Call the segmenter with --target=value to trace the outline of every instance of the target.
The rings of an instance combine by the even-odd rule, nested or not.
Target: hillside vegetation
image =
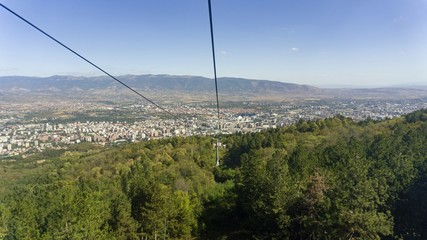
[[[0,187],[0,238],[9,239],[427,239],[427,127],[427,110],[421,110],[400,118],[379,122],[368,120],[359,123],[340,116],[316,121],[301,121],[292,126],[257,133],[223,136],[222,140],[227,148],[220,149],[221,167],[215,167],[215,153],[211,137],[176,138],[125,145],[114,148],[93,148],[89,145],[80,145],[66,152],[48,152],[30,159],[1,163]]]

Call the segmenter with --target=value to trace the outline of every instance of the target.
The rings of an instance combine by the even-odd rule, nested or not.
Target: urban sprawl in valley
[[[3,104],[0,108],[0,156],[5,157],[20,155],[24,157],[29,154],[39,152],[49,148],[54,149],[62,149],[72,144],[87,142],[99,144],[117,144],[123,142],[134,142],[175,136],[214,135],[219,133],[215,106],[211,103],[200,103],[167,105],[166,110],[178,117],[174,119],[150,105],[130,104],[95,103],[59,101],[53,104],[50,102],[34,104]],[[330,100],[308,100],[285,103],[269,102],[226,102],[221,109],[221,134],[230,134],[236,132],[256,132],[265,129],[286,126],[296,122],[300,119],[313,120],[340,115],[357,120],[363,120],[369,118],[376,120],[396,117],[423,108],[427,108],[427,103],[421,99],[397,100]]]

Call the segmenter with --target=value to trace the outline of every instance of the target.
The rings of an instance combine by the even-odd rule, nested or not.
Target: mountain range
[[[0,77],[0,90],[7,91],[81,91],[95,90],[118,87],[120,84],[108,77],[90,77],[60,76],[56,75],[49,77],[28,77],[20,76]],[[127,75],[118,77],[118,79],[133,88],[144,90],[184,91],[188,92],[213,91],[215,90],[214,80],[208,78],[196,76],[153,75]],[[224,92],[295,92],[300,93],[315,92],[320,89],[312,86],[263,80],[254,80],[239,78],[226,78],[218,78],[218,85],[219,91]]]
[[[220,94],[237,97],[244,95],[254,97],[254,99],[279,99],[284,96],[291,97],[313,97],[320,98],[343,97],[368,97],[372,98],[379,97],[383,98],[406,97],[412,98],[427,97],[427,88],[404,88],[400,87],[386,88],[330,89],[298,84],[280,82],[276,81],[224,77],[218,79],[218,89]],[[56,76],[44,77],[10,76],[0,77],[0,93],[18,93],[22,94],[29,93],[51,93],[72,94],[90,92],[103,92],[128,90],[112,79],[106,76],[92,77],[87,77],[60,75],[54,75]],[[188,95],[198,95],[208,92],[214,92],[215,88],[215,84],[213,80],[208,78],[197,76],[153,75],[125,75],[118,77],[119,80],[138,91],[145,92],[158,92],[163,93],[172,92]]]

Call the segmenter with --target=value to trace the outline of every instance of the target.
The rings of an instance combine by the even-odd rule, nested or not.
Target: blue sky
[[[427,0],[275,0],[212,0],[217,58],[218,76],[240,77],[272,80],[321,86],[331,85],[354,86],[386,86],[409,83],[427,84]],[[173,0],[107,1],[93,0],[89,1],[75,0],[0,0],[4,4],[103,68],[115,75],[132,74],[165,74],[213,76],[210,42],[207,0]],[[92,76],[103,74],[67,51],[0,7],[0,76],[18,75],[35,76],[47,76],[60,74]]]

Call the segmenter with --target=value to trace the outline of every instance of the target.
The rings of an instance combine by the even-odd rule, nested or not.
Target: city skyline
[[[319,86],[333,85],[350,86],[390,86],[402,84],[427,84],[427,71],[424,66],[427,50],[425,43],[427,39],[427,0],[338,1],[332,0],[319,2],[301,1],[296,2],[275,0],[266,2],[212,0],[218,72],[219,77],[238,77],[270,80]],[[141,74],[195,75],[213,78],[207,1],[188,0],[176,2],[172,1],[105,2],[99,1],[14,1],[2,0],[1,3],[5,5],[114,75]],[[68,75],[97,76],[102,74],[65,50],[2,8],[0,12],[0,76],[20,75],[33,76]]]

